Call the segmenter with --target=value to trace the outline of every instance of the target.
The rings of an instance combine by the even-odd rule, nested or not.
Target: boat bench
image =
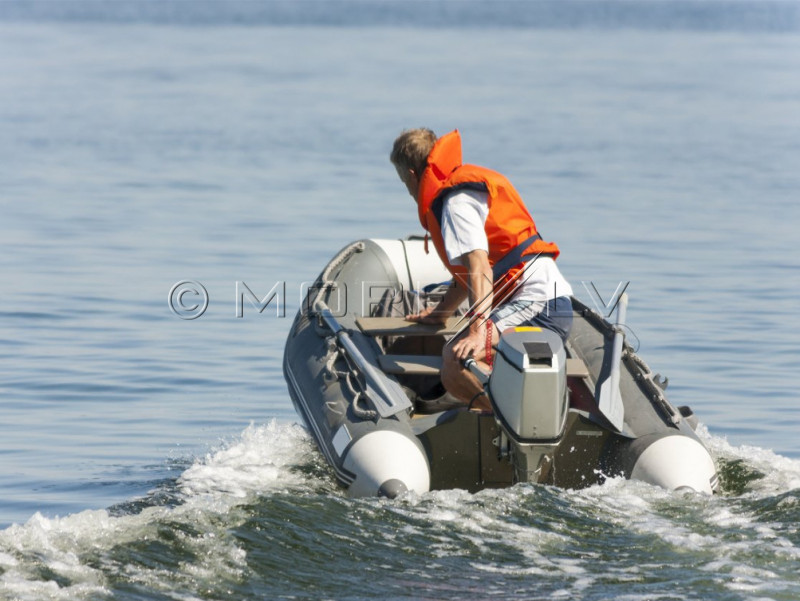
[[[372,336],[423,336],[454,335],[467,325],[467,318],[450,317],[445,324],[437,325],[425,324],[407,321],[402,317],[361,317],[356,319],[356,323],[363,333]]]
[[[466,325],[466,320],[459,317],[450,317],[445,324],[439,325],[424,324],[408,321],[401,317],[362,317],[356,319],[356,323],[363,333],[372,336],[422,336],[453,335]],[[389,354],[378,356],[379,365],[385,373],[396,374],[404,374],[437,375],[441,372],[442,358],[438,355],[410,355]],[[583,360],[576,358],[568,358],[566,366],[567,376],[584,378],[589,376],[589,372]]]
[[[378,355],[378,361],[381,368],[385,373],[408,375],[412,374],[427,375],[437,375],[441,372],[442,357],[430,355],[389,355]],[[583,360],[576,358],[567,358],[566,365],[567,377],[573,377],[584,378],[589,376],[589,372]]]
[[[431,355],[391,355],[378,355],[378,361],[380,366],[384,373],[410,375],[408,374],[429,375],[437,375],[441,372],[442,358],[440,355],[435,356]]]

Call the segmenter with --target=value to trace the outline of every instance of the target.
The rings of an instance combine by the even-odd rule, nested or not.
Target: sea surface
[[[0,2],[0,600],[454,599],[553,600],[800,600],[800,127],[800,3],[711,1],[463,2],[127,2]],[[391,500],[348,500],[337,486],[294,411],[280,370],[284,341],[304,289],[336,251],[354,239],[421,234],[413,205],[387,158],[393,138],[405,127],[461,130],[466,160],[502,170],[521,191],[546,238],[559,242],[561,269],[586,302],[595,288],[607,302],[620,284],[628,284],[630,333],[651,368],[669,377],[670,400],[693,407],[722,476],[722,493],[712,498],[673,494],[644,484],[615,480],[579,492],[531,485],[474,494],[450,490]],[[186,280],[207,290],[208,310],[193,320],[170,310],[169,291]],[[263,312],[249,301],[244,286],[259,298],[276,293]]]

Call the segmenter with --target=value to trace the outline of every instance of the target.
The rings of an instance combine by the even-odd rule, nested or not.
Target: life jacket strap
[[[542,239],[539,234],[535,234],[512,249],[494,264],[492,268],[494,283],[499,280],[511,269],[517,265],[540,256],[543,253],[535,253],[523,257],[523,253],[534,243]],[[549,253],[545,256],[552,256]]]

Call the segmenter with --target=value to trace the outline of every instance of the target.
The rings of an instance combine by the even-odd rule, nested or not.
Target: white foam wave
[[[732,591],[768,595],[792,586],[795,568],[800,558],[800,548],[784,534],[786,524],[767,521],[759,509],[762,500],[776,497],[797,489],[800,484],[800,462],[777,455],[771,451],[749,446],[733,447],[725,439],[711,435],[701,427],[700,434],[716,460],[740,460],[764,475],[748,483],[745,494],[737,496],[716,495],[712,497],[674,493],[641,482],[611,479],[601,485],[578,491],[563,491],[576,507],[583,506],[585,511],[616,524],[619,529],[636,537],[654,535],[678,554],[692,553],[700,571],[707,572],[718,585]],[[748,567],[756,549],[761,561],[775,569]],[[797,499],[788,496],[784,504],[793,505]]]
[[[800,488],[800,460],[793,459],[779,455],[770,450],[748,445],[736,447],[730,444],[726,438],[712,435],[702,423],[697,430],[698,434],[709,449],[715,459],[740,460],[749,466],[761,472],[764,476],[755,480],[748,485],[748,493],[760,496],[769,496],[779,494]]]
[[[265,425],[256,427],[251,424],[241,435],[239,440],[234,444],[208,454],[204,460],[197,462],[183,473],[178,481],[181,491],[188,497],[216,494],[237,499],[244,498],[253,493],[300,488],[306,485],[307,476],[290,469],[300,463],[311,461],[313,452],[308,435],[299,425],[280,425],[275,420]]]
[[[14,525],[0,532],[0,598],[22,601],[71,600],[109,596],[109,578],[121,568],[112,559],[116,548],[158,540],[164,523],[180,525],[171,530],[183,550],[194,559],[182,563],[179,569],[162,570],[145,564],[123,566],[127,581],[183,599],[193,599],[188,593],[199,583],[234,577],[245,569],[245,552],[228,532],[237,516],[231,509],[254,496],[301,487],[305,478],[293,472],[294,467],[307,460],[313,451],[307,435],[300,426],[272,423],[248,427],[237,441],[195,462],[179,479],[179,494],[174,506],[149,506],[139,513],[116,516],[105,510],[90,510],[63,517],[47,518],[38,513],[23,525]]]
[[[559,578],[564,587],[550,594],[554,598],[576,598],[605,578],[620,582],[640,582],[656,565],[613,561],[600,550],[596,556],[590,550],[582,551],[582,558],[571,557],[569,549],[582,532],[536,522],[536,506],[546,513],[568,501],[565,510],[576,517],[576,523],[596,523],[619,531],[621,540],[652,541],[659,549],[654,556],[675,562],[673,568],[684,569],[687,558],[722,590],[767,596],[794,587],[792,575],[800,557],[800,549],[786,534],[785,523],[770,523],[759,509],[759,500],[782,495],[800,486],[800,463],[767,450],[746,446],[736,448],[701,427],[699,434],[717,461],[740,460],[763,476],[749,483],[744,495],[697,495],[671,492],[645,483],[615,478],[583,490],[564,490],[525,485],[471,495],[463,491],[438,491],[420,495],[410,495],[392,507],[408,517],[422,518],[419,534],[433,540],[428,547],[440,558],[463,554],[465,543],[486,558],[470,563],[475,571],[513,577]],[[515,549],[501,563],[488,560],[502,548]],[[767,565],[747,568],[752,563],[754,548]],[[666,599],[691,598],[674,591],[663,594]],[[791,495],[782,501],[783,505],[797,504],[797,499]],[[634,595],[623,597],[632,600],[661,597]],[[602,574],[592,566],[599,561],[605,566]],[[509,519],[509,515],[519,514],[520,508],[524,511],[520,519]]]
[[[387,504],[386,509],[400,514],[418,525],[416,534],[428,540],[427,546],[434,556],[443,559],[467,553],[473,557],[469,564],[476,574],[482,573],[514,578],[558,578],[570,587],[573,593],[590,587],[596,577],[587,572],[584,561],[553,552],[568,546],[573,534],[534,520],[535,513],[541,508],[547,508],[557,494],[544,487],[523,485],[504,489],[486,490],[473,495],[463,490],[432,491],[423,495],[410,494],[392,504]],[[514,549],[513,560],[505,553],[506,549]]]
[[[579,522],[595,520],[631,534],[632,540],[653,536],[678,553],[690,553],[699,558],[697,567],[729,590],[764,595],[786,584],[784,564],[796,565],[800,551],[776,524],[768,523],[739,497],[683,496],[640,482],[611,479],[604,484],[577,491],[526,485],[474,494],[456,490],[407,495],[395,501],[364,500],[350,501],[379,520],[384,510],[404,516],[401,537],[424,536],[434,557],[443,559],[464,553],[465,546],[476,551],[470,563],[476,573],[518,577],[558,578],[563,585],[551,595],[555,598],[577,597],[608,575],[618,582],[638,581],[646,567],[609,563],[605,576],[590,566],[603,558],[587,548],[578,559],[569,550],[579,532],[537,519],[537,511],[567,510]],[[107,511],[87,511],[61,518],[47,518],[37,514],[24,525],[16,525],[0,532],[0,598],[20,600],[97,598],[112,595],[113,575],[124,568],[126,582],[175,598],[189,599],[199,583],[211,583],[246,572],[246,553],[231,532],[248,514],[235,508],[264,495],[280,493],[300,494],[320,487],[335,490],[330,476],[315,479],[308,466],[327,474],[309,436],[300,426],[274,423],[247,427],[237,439],[199,459],[180,476],[173,506],[150,506],[138,513],[116,516]],[[734,447],[701,427],[700,434],[717,459],[742,460],[765,476],[749,483],[744,500],[778,495],[800,486],[800,462],[755,447]],[[115,549],[159,539],[165,525],[192,560],[162,569],[139,562],[118,565]],[[773,557],[776,567],[745,571],[755,543],[761,555]],[[513,549],[512,560],[491,561],[497,550]]]

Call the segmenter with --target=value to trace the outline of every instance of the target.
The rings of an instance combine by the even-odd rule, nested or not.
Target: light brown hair
[[[395,140],[390,157],[391,162],[400,170],[413,170],[417,177],[421,176],[427,164],[427,158],[437,139],[435,133],[427,128],[405,129]]]

